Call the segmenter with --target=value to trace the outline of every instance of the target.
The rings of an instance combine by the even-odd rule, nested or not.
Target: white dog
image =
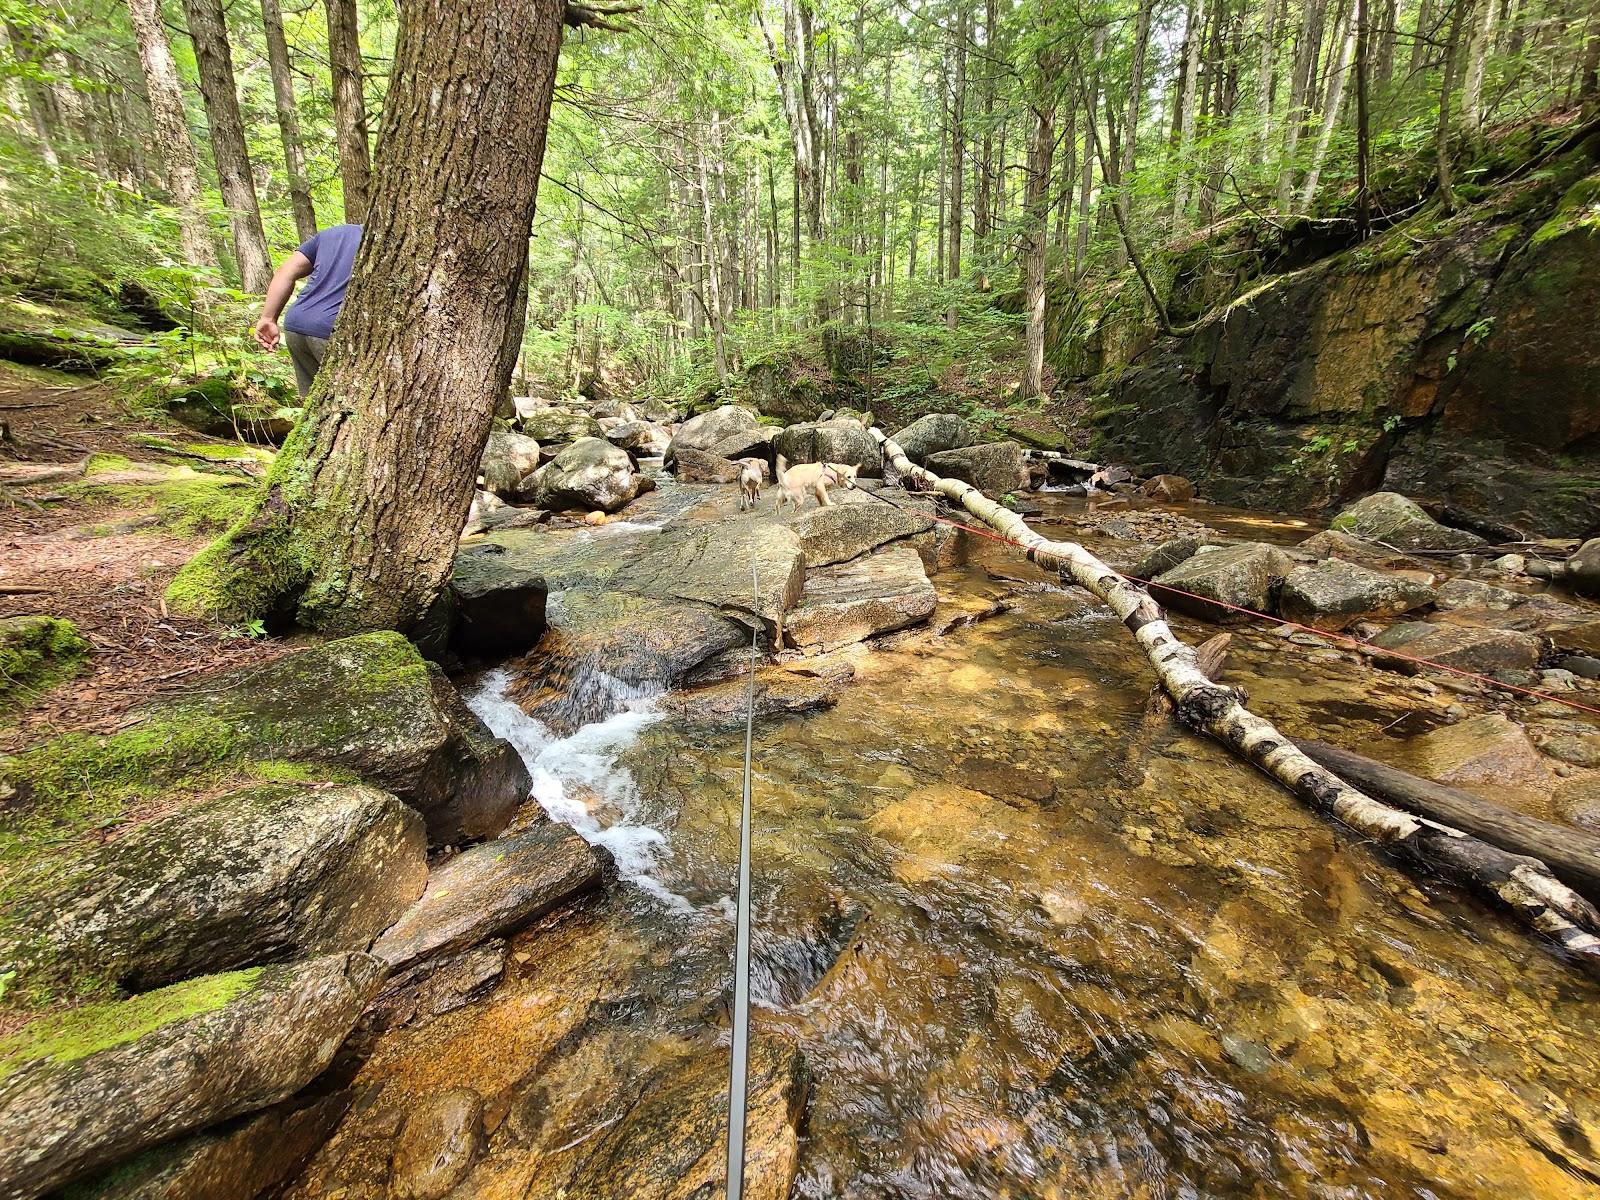
[[[832,463],[806,463],[787,468],[785,458],[780,455],[777,460],[778,493],[775,504],[775,512],[780,511],[787,500],[799,511],[808,492],[814,496],[819,506],[828,506],[832,503],[828,495],[829,485],[851,489],[855,487],[859,468],[855,465]]]

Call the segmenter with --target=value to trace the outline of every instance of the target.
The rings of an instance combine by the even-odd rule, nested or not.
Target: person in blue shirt
[[[282,336],[293,363],[298,391],[303,399],[321,365],[337,317],[342,307],[363,229],[361,224],[342,224],[319,231],[289,255],[277,269],[268,286],[260,317],[253,327],[256,339],[265,351],[274,352]],[[309,277],[285,315],[284,310],[297,282]]]

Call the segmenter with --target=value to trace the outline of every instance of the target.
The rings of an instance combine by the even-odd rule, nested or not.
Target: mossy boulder
[[[40,1019],[0,1042],[0,1143],[8,1148],[0,1160],[0,1196],[33,1198],[174,1137],[277,1103],[301,1089],[327,1066],[382,980],[382,963],[366,954],[335,954],[296,963],[200,977],[120,1002],[87,1006]]]
[[[29,703],[36,697],[79,672],[93,648],[70,620],[43,614],[32,614],[0,618],[0,716]]]
[[[420,815],[390,795],[365,785],[258,783],[147,822],[121,838],[31,866],[11,882],[0,926],[0,972],[16,972],[11,987],[37,991],[51,983],[33,976],[70,968],[139,992],[187,978],[275,960],[365,948],[419,896],[427,878],[425,835]]]
[[[1474,534],[1444,526],[1434,520],[1413,501],[1395,492],[1376,492],[1342,509],[1330,524],[1333,530],[1376,541],[1403,551],[1422,550],[1467,550],[1482,544],[1482,539]]]

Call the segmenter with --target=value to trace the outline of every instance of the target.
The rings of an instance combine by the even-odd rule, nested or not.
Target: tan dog
[[[741,512],[755,508],[760,496],[760,488],[765,476],[764,464],[761,460],[753,458],[740,459],[741,470],[738,481],[740,489],[739,503]]]
[[[814,496],[819,506],[828,506],[832,503],[828,496],[829,485],[851,489],[855,488],[859,467],[835,463],[806,463],[787,468],[785,458],[780,455],[777,460],[778,495],[775,504],[775,512],[781,510],[786,500],[799,511],[808,492]]]

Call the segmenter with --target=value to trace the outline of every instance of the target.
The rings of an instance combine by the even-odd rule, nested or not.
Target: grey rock
[[[725,484],[737,481],[742,469],[739,463],[706,451],[686,447],[678,450],[674,456],[673,473],[680,482]]]
[[[298,1091],[327,1066],[377,988],[383,969],[379,961],[365,954],[336,954],[296,963],[194,979],[117,1003],[88,1006],[40,1019],[0,1042],[0,1142],[9,1148],[0,1161],[0,1197],[32,1198],[167,1140],[276,1103]]]
[[[1160,603],[1213,623],[1235,622],[1249,618],[1224,606],[1233,605],[1259,612],[1269,612],[1276,586],[1294,567],[1293,559],[1279,548],[1260,543],[1246,543],[1234,546],[1203,549],[1152,581],[1151,592]]]
[[[920,418],[893,435],[893,439],[913,462],[922,465],[928,456],[940,452],[969,447],[978,444],[978,434],[965,419],[955,414],[935,413]]]
[[[654,479],[637,471],[627,452],[599,437],[584,437],[567,446],[523,484],[524,493],[536,505],[547,509],[616,512],[642,493],[654,489]]]
[[[932,614],[938,599],[916,551],[909,547],[894,546],[878,553],[836,566],[807,571],[805,593],[784,624],[787,644],[809,652],[825,652],[924,621]]]
[[[1438,588],[1436,604],[1440,610],[1477,609],[1496,611],[1506,611],[1528,601],[1525,595],[1476,580],[1463,578],[1456,578],[1447,581]]]
[[[982,491],[995,500],[1028,489],[1029,474],[1023,449],[1017,442],[1005,441],[944,451],[929,455],[924,465],[935,474],[963,481]]]
[[[562,445],[584,438],[603,438],[604,429],[595,418],[586,414],[560,409],[544,408],[519,417],[519,430],[543,446]]]
[[[864,479],[882,477],[882,456],[877,444],[857,420],[836,420],[795,424],[783,429],[773,441],[773,450],[791,465],[799,463],[827,462],[856,466]]]
[[[716,456],[732,460],[736,460],[747,457],[770,461],[772,457],[772,445],[779,431],[769,426],[759,426],[755,429],[741,431],[720,440],[711,446],[707,452]]]
[[[393,1154],[390,1194],[398,1200],[440,1200],[466,1176],[484,1149],[483,1100],[477,1093],[465,1088],[452,1088],[433,1095],[409,1111]]]
[[[812,568],[846,562],[892,542],[931,533],[936,523],[909,508],[931,504],[908,497],[897,497],[894,506],[861,489],[839,490],[832,494],[833,504],[801,510],[790,526],[798,536],[807,567]]]
[[[1149,581],[1175,568],[1198,552],[1207,542],[1204,536],[1193,534],[1186,534],[1166,540],[1147,553],[1135,566],[1132,573],[1135,579]]]
[[[710,451],[720,443],[740,434],[748,435],[760,427],[757,416],[748,409],[727,405],[692,418],[681,425],[673,436],[665,456],[666,464],[670,467],[681,449]]]
[[[1322,629],[1341,630],[1358,620],[1379,617],[1391,617],[1429,604],[1436,597],[1433,589],[1408,578],[1374,570],[1332,557],[1316,563],[1295,567],[1285,579],[1280,593],[1278,611],[1283,617]]]
[[[590,846],[565,826],[549,822],[519,835],[504,837],[467,850],[434,870],[420,899],[373,944],[372,953],[399,970],[437,954],[469,948],[493,936],[511,932],[576,895],[599,885],[604,862]]]
[[[120,838],[93,848],[57,867],[46,863],[15,880],[0,960],[26,977],[29,962],[64,959],[133,990],[145,990],[194,976],[287,958],[365,948],[421,894],[427,874],[425,833],[420,815],[387,793],[362,785],[324,787],[260,783],[147,822]]]
[[[1543,639],[1531,633],[1454,625],[1437,625],[1426,622],[1407,622],[1390,627],[1371,642],[1378,650],[1399,650],[1414,658],[1421,658],[1447,666],[1482,673],[1529,670],[1537,664],[1544,647]],[[1379,654],[1373,658],[1378,665],[1410,672],[1418,669],[1416,664]]]
[[[647,421],[634,420],[624,422],[607,430],[606,435],[609,441],[637,456],[654,457],[664,455],[671,441],[671,433],[662,425]]]
[[[540,445],[534,438],[509,430],[497,428],[491,431],[480,461],[479,472],[484,481],[484,490],[505,500],[520,499],[519,484],[539,467]]]
[[[1332,529],[1382,542],[1401,550],[1464,550],[1483,544],[1483,540],[1476,535],[1442,525],[1432,519],[1414,502],[1396,492],[1376,492],[1344,508],[1333,520]]]
[[[374,1032],[382,1032],[426,1020],[463,1007],[489,992],[503,976],[508,950],[504,939],[494,938],[465,950],[441,953],[391,975],[363,1015],[362,1028]]]

